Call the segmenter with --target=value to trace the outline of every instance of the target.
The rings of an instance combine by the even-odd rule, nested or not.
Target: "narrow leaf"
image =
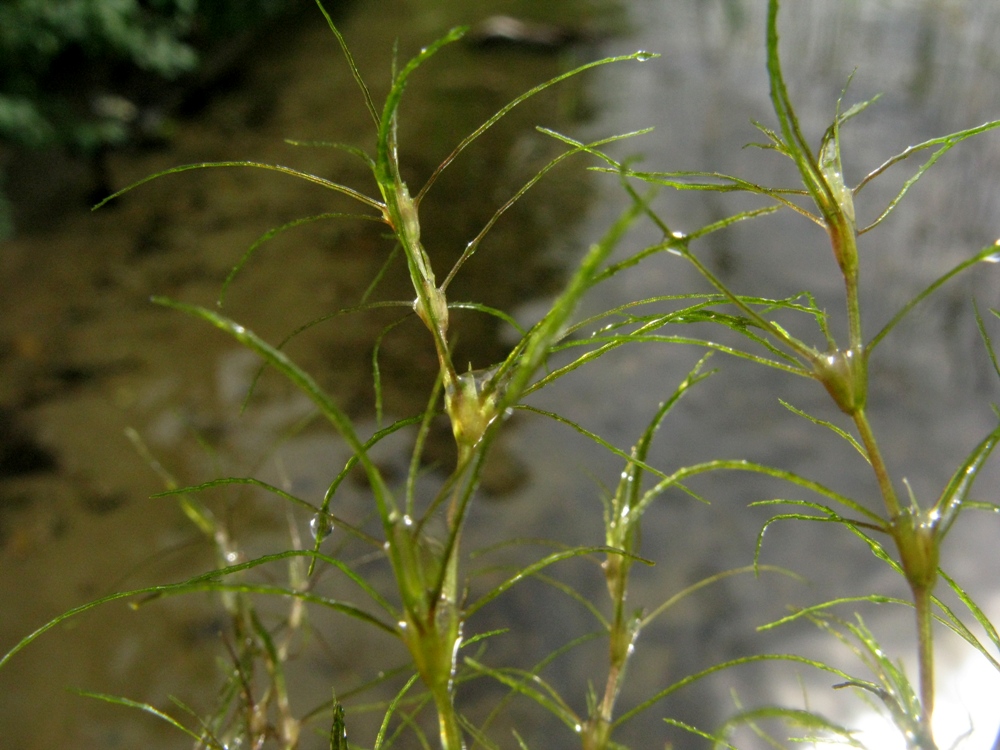
[[[384,208],[384,204],[359,192],[354,189],[302,171],[280,165],[254,162],[250,161],[224,161],[222,162],[207,162],[176,166],[147,176],[123,188],[108,196],[95,205],[91,210],[97,210],[108,202],[141,185],[163,176],[195,169],[233,167],[242,167],[253,168],[277,172],[290,175],[346,195],[377,210],[381,216]]]
[[[491,668],[471,658],[465,659],[467,665],[509,687],[514,691],[531,699],[554,715],[570,728],[574,730],[580,724],[580,720],[568,705],[562,700],[554,689],[538,675],[512,668],[501,670]],[[540,685],[542,690],[534,688],[532,684]]]
[[[321,220],[337,218],[346,218],[380,222],[382,221],[381,217],[364,214],[354,214],[338,212],[333,212],[298,218],[269,230],[252,244],[236,264],[232,268],[224,281],[216,302],[219,308],[223,307],[225,297],[228,290],[235,278],[242,270],[254,255],[261,245],[283,232],[299,226]]]
[[[938,517],[934,521],[940,524],[939,539],[943,538],[954,522],[966,499],[979,472],[1000,439],[1000,424],[972,451],[972,452],[951,478],[931,512]]]
[[[366,106],[376,126],[379,127],[379,117],[367,85],[363,81],[358,67],[344,38],[334,23],[331,17],[320,0],[315,0],[329,27],[336,37],[350,69],[364,97]]]
[[[384,524],[388,523],[392,498],[379,470],[370,459],[349,418],[327,395],[309,375],[295,364],[282,352],[276,349],[249,330],[233,321],[205,308],[175,301],[162,297],[153,297],[154,302],[186,313],[204,320],[224,331],[262,357],[273,367],[284,375],[306,395],[310,398],[346,441],[363,466],[374,491],[375,498]]]
[[[954,146],[969,137],[1000,127],[1000,120],[994,120],[981,125],[948,135],[931,139],[922,143],[909,147],[899,154],[889,159],[864,178],[854,190],[856,195],[866,184],[895,164],[900,162],[917,152],[936,146],[941,146],[918,170],[914,175],[907,180],[899,192],[880,215],[869,225],[859,230],[859,234],[869,231],[883,221],[892,211],[916,181],[943,155]]]
[[[825,663],[797,655],[791,654],[756,654],[727,661],[692,674],[676,682],[652,696],[617,718],[612,724],[612,728],[616,728],[675,692],[693,683],[718,672],[753,663],[775,661],[806,665],[842,679],[851,679],[848,674]]]
[[[879,331],[865,347],[866,353],[870,353],[878,344],[912,309],[953,277],[997,252],[997,248],[995,244],[987,246],[971,257],[961,262],[934,281],[925,289],[904,305],[888,323]]]
[[[503,107],[474,131],[463,139],[442,163],[437,168],[419,192],[415,200],[419,203],[444,169],[477,138],[518,105],[536,94],[560,82],[592,68],[608,64],[633,60],[645,61],[660,56],[641,51],[632,54],[606,58],[585,64],[542,83],[517,97]]]
[[[815,424],[825,427],[831,430],[851,444],[862,456],[870,465],[871,462],[866,450],[860,444],[854,436],[844,430],[831,422],[812,416],[788,403],[781,399],[778,400],[785,408]]]
[[[986,330],[984,322],[979,312],[978,305],[973,301],[978,330],[986,348],[987,352],[996,374],[1000,377],[1000,364],[990,338]]]
[[[206,738],[181,724],[176,719],[147,703],[136,701],[123,697],[77,689],[72,691],[80,696],[92,698],[109,703],[137,709],[150,714],[162,720],[196,740],[196,741],[203,742]],[[220,747],[217,743],[213,742],[214,747]]]
[[[621,551],[603,545],[592,547],[578,547],[548,555],[519,570],[512,576],[491,590],[465,609],[465,616],[469,617],[485,605],[502,594],[517,583],[533,575],[547,567],[563,560],[600,553],[611,553],[622,554]],[[642,560],[652,565],[652,561]]]

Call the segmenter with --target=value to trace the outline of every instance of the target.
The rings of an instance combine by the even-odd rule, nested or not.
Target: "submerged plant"
[[[779,189],[715,172],[641,172],[602,151],[625,134],[585,143],[540,127],[566,147],[503,203],[445,273],[426,245],[420,207],[439,176],[466,148],[520,103],[555,84],[599,65],[655,58],[647,51],[599,60],[558,75],[514,99],[458,143],[417,191],[404,182],[398,130],[399,107],[409,80],[422,65],[465,32],[456,28],[394,71],[384,103],[378,108],[343,36],[318,1],[363,97],[376,140],[373,154],[353,145],[334,144],[362,161],[375,179],[378,196],[289,166],[228,160],[176,167],[130,185],[107,200],[160,176],[201,168],[253,168],[289,174],[356,201],[362,213],[307,216],[269,231],[247,250],[224,283],[219,300],[262,243],[305,222],[349,216],[383,224],[405,261],[414,299],[371,302],[379,276],[354,312],[392,306],[420,320],[422,341],[437,363],[437,379],[420,412],[364,435],[345,409],[282,350],[219,311],[157,296],[153,301],[211,324],[252,351],[304,393],[350,449],[350,459],[333,473],[320,502],[314,502],[250,477],[226,477],[184,488],[166,474],[167,491],[217,550],[217,568],[183,582],[115,594],[67,612],[23,639],[0,662],[0,666],[48,629],[96,605],[141,596],[140,603],[195,590],[219,593],[232,630],[224,685],[216,713],[184,722],[151,705],[100,695],[94,697],[146,710],[190,735],[198,748],[299,746],[305,729],[322,717],[329,747],[346,750],[357,697],[383,683],[395,686],[394,696],[375,705],[384,717],[377,735],[362,746],[500,747],[491,726],[513,698],[528,698],[563,722],[584,750],[617,749],[615,730],[688,685],[734,667],[776,661],[814,668],[882,703],[912,750],[937,750],[931,727],[934,702],[934,619],[942,622],[998,667],[996,630],[967,593],[938,567],[944,539],[963,509],[1000,509],[972,497],[972,484],[1000,439],[1000,425],[979,441],[934,502],[901,501],[868,416],[869,360],[875,348],[914,307],[955,275],[998,254],[991,243],[940,277],[909,302],[872,338],[864,339],[858,239],[879,225],[918,178],[956,143],[999,126],[996,121],[913,146],[882,164],[852,189],[842,174],[840,129],[872,102],[839,109],[814,150],[803,133],[787,91],[778,50],[778,0],[768,1],[767,64],[777,128],[757,125],[768,141],[760,145],[793,161],[803,184]],[[642,555],[641,534],[643,514],[671,488],[702,500],[686,483],[700,474],[723,471],[754,471],[815,493],[820,500],[771,500],[757,504],[786,506],[760,532],[781,519],[833,523],[845,528],[906,581],[911,597],[906,601],[868,593],[799,610],[769,627],[805,619],[842,641],[873,673],[862,679],[818,660],[794,654],[750,654],[685,675],[624,710],[618,704],[643,629],[687,595],[731,575],[759,572],[765,565],[718,571],[656,602],[629,599],[632,568],[653,562]],[[844,417],[847,427],[789,408],[843,438],[864,457],[882,493],[881,511],[783,468],[719,458],[665,472],[649,463],[653,438],[684,393],[708,377],[704,357],[658,407],[630,451],[612,445],[571,419],[524,402],[527,397],[586,364],[635,342],[692,345],[726,353],[819,383]],[[589,438],[625,462],[618,485],[604,495],[603,537],[586,546],[559,546],[474,595],[463,534],[489,455],[508,416],[514,412],[550,418]],[[599,158],[620,179],[632,202],[588,251],[545,313],[525,331],[508,312],[449,298],[449,286],[500,217],[535,184],[568,157],[583,153]],[[694,252],[698,239],[785,207],[794,210],[825,230],[843,282],[847,339],[835,339],[829,317],[808,292],[786,300],[743,295],[726,285]],[[403,645],[409,661],[353,688],[335,687],[306,712],[294,707],[285,667],[306,620],[307,605],[329,609]],[[576,637],[531,667],[491,663],[489,645],[501,632],[476,630],[476,613],[528,578],[541,581],[581,603],[598,623],[593,633]],[[304,545],[291,525],[291,549],[246,560],[230,531],[198,498],[200,491],[239,485],[260,488],[309,513],[315,543]],[[665,251],[682,257],[697,269],[711,288],[632,302],[577,321],[579,303],[594,287]],[[679,190],[752,193],[770,201],[686,233],[673,230],[633,186],[635,180]],[[771,744],[779,743],[761,725],[777,718],[810,738],[833,735],[857,747],[852,731],[810,711],[786,707],[738,705],[737,713],[718,728],[693,727],[671,718],[666,722],[719,746],[731,747],[736,728],[748,727]],[[918,683],[915,688],[862,621],[833,614],[834,607],[862,602],[912,606],[916,623]],[[461,307],[509,322],[520,334],[507,356],[486,369],[464,371],[455,361],[451,313]],[[595,637],[607,640],[607,670],[586,693],[586,712],[572,708],[575,698],[543,677],[544,668]],[[932,154],[873,223],[859,229],[853,201],[870,181],[913,154]],[[456,448],[455,462],[438,482],[426,482],[422,459],[434,419],[446,417]],[[416,433],[408,475],[398,488],[371,455],[377,444],[408,428]],[[370,496],[374,530],[337,512],[338,492],[354,467],[361,467]],[[571,559],[598,561],[605,606],[549,574],[551,568]],[[487,677],[508,691],[482,722],[475,723],[461,710],[462,689]],[[663,233],[661,242],[611,261],[632,226],[645,216]],[[719,324],[748,344],[733,344],[665,331],[690,324]],[[943,579],[985,632],[987,643],[934,593]],[[360,592],[359,600],[321,594],[316,582],[327,571]],[[363,558],[322,550],[335,528],[364,547]],[[810,344],[777,321],[789,313],[814,323],[821,345]],[[287,565],[287,583],[278,585],[251,576],[273,564]],[[287,600],[287,612],[266,616],[258,604],[265,596]],[[372,560],[386,562],[391,587],[360,566]],[[980,331],[996,370],[1000,372],[985,325],[977,313]],[[431,708],[438,740],[429,739],[422,713]],[[516,734],[520,748],[549,742]],[[375,398],[382,390],[375,359]]]
[[[196,487],[172,488],[166,494],[179,495],[190,518],[215,542],[220,552],[220,569],[176,587],[156,587],[139,592],[158,597],[175,591],[208,589],[223,592],[240,649],[234,653],[230,699],[244,705],[246,718],[234,723],[251,743],[275,740],[283,747],[297,747],[300,723],[290,712],[282,672],[283,648],[257,616],[248,595],[275,594],[293,599],[293,612],[306,602],[322,603],[398,638],[409,652],[415,673],[437,713],[441,747],[455,750],[466,746],[467,729],[454,703],[466,618],[478,605],[465,603],[465,586],[460,569],[462,557],[461,532],[479,482],[485,457],[506,414],[540,384],[532,382],[553,344],[565,335],[568,321],[583,294],[597,281],[599,269],[637,213],[631,212],[592,248],[551,308],[522,338],[504,361],[483,372],[460,373],[452,359],[447,288],[493,224],[523,194],[557,164],[580,149],[570,149],[547,164],[503,205],[469,244],[441,283],[421,237],[420,204],[440,174],[477,138],[520,103],[559,82],[600,65],[654,57],[643,52],[587,63],[539,85],[507,104],[456,146],[421,189],[412,193],[401,175],[397,125],[398,109],[410,76],[439,50],[460,38],[466,29],[455,28],[395,72],[384,104],[379,111],[344,39],[321,3],[317,3],[339,44],[360,89],[377,137],[373,156],[352,145],[333,144],[364,160],[375,179],[380,196],[374,197],[340,183],[280,165],[233,161],[195,164],[170,169],[139,181],[108,197],[102,204],[154,178],[193,169],[239,167],[278,171],[308,181],[357,201],[366,212],[359,217],[386,224],[404,256],[416,299],[408,304],[427,330],[439,365],[438,385],[430,395],[426,413],[399,421],[364,440],[345,411],[281,350],[218,311],[160,297],[153,301],[195,316],[223,330],[255,353],[304,392],[350,447],[353,456],[333,480],[319,506],[258,481],[241,477],[222,478]],[[200,490],[248,482],[312,510],[316,540],[312,550],[299,548],[237,564],[227,532],[192,495]],[[378,592],[347,564],[318,551],[333,524],[373,544],[387,558],[396,586],[396,602]],[[434,498],[419,503],[416,488],[423,445],[441,395],[457,448],[457,462]],[[337,490],[349,470],[356,464],[365,472],[383,537],[378,540],[330,511]],[[412,424],[421,425],[404,498],[394,492],[368,452],[379,441]],[[312,595],[310,579],[318,567],[330,565],[360,587],[379,614],[372,614],[357,606]],[[288,588],[236,582],[238,572],[287,558],[291,574]],[[224,713],[193,732],[206,747],[228,746],[231,722]],[[245,254],[226,281],[222,293],[262,241],[309,220],[340,216],[331,214],[295,221],[269,232]],[[271,687],[260,700],[250,687],[256,665],[261,663]],[[594,549],[575,549],[542,562],[542,568],[563,558],[594,553]],[[481,311],[512,322],[508,315],[479,305]],[[333,701],[337,736],[341,703]],[[385,720],[405,704],[392,704]],[[414,683],[410,680],[399,695],[400,701]],[[269,719],[273,702],[279,720]],[[588,145],[594,148],[616,139],[612,138]]]
[[[919,687],[912,692],[901,671],[876,669],[882,686],[859,680],[849,683],[873,692],[885,704],[910,748],[925,750],[936,747],[931,730],[935,691],[932,623],[937,617],[997,666],[997,660],[964,623],[933,594],[939,578],[939,560],[944,539],[963,508],[1000,510],[996,504],[976,502],[970,494],[977,475],[1000,439],[1000,425],[980,440],[934,502],[922,505],[910,492],[909,502],[901,501],[868,416],[869,360],[877,346],[913,308],[958,273],[997,256],[997,243],[991,243],[944,274],[904,305],[880,331],[867,342],[863,335],[859,285],[861,265],[857,240],[881,224],[915,182],[950,148],[970,137],[1000,127],[1000,119],[921,143],[885,161],[852,189],[845,183],[841,161],[840,128],[873,102],[863,101],[842,112],[839,105],[815,152],[801,129],[787,90],[778,51],[778,0],[768,1],[767,61],[773,108],[778,121],[777,130],[756,124],[768,141],[760,146],[793,160],[802,182],[802,188],[772,188],[733,176],[709,172],[639,172],[598,153],[614,171],[645,182],[685,190],[751,193],[769,198],[776,206],[739,213],[717,223],[724,226],[782,208],[790,208],[824,229],[843,280],[848,340],[838,342],[831,333],[828,313],[818,308],[809,294],[790,300],[749,298],[732,291],[692,250],[693,243],[705,233],[704,229],[688,234],[673,231],[656,212],[645,208],[665,239],[639,255],[644,257],[667,250],[688,260],[719,294],[719,302],[696,317],[689,315],[643,319],[636,338],[649,338],[650,324],[714,322],[764,348],[762,352],[725,348],[729,353],[818,382],[854,427],[853,433],[825,420],[791,409],[814,423],[833,430],[857,449],[873,471],[884,503],[882,514],[859,502],[822,489],[822,494],[844,506],[841,512],[823,502],[773,501],[799,507],[770,521],[791,519],[839,523],[864,541],[866,546],[904,578],[910,590],[916,622]],[[932,154],[872,223],[858,227],[853,201],[866,185],[902,160],[928,150]],[[816,347],[791,334],[774,316],[785,311],[808,316],[814,321],[826,346]],[[944,577],[985,630],[994,647],[1000,647],[993,628],[959,585]],[[864,626],[847,626],[878,664],[889,664]],[[992,355],[992,347],[980,320],[984,340]],[[860,598],[876,603],[884,598],[874,595]],[[633,192],[635,203],[646,207],[646,202]],[[764,467],[724,466],[760,471]],[[806,197],[811,208],[795,200]]]

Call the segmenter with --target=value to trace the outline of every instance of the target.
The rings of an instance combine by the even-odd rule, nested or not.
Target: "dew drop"
[[[321,541],[329,535],[334,530],[334,525],[327,515],[318,513],[310,521],[310,532],[314,540]]]
[[[635,59],[641,62],[644,62],[660,56],[658,54],[643,50],[640,50],[635,53]]]
[[[982,262],[993,263],[1000,263],[1000,252],[996,252],[982,258]],[[997,242],[1000,243],[1000,241]]]

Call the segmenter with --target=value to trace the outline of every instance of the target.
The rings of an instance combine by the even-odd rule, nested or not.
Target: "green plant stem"
[[[612,586],[615,600],[615,618],[611,628],[609,651],[608,681],[604,688],[604,699],[601,703],[595,738],[600,742],[593,747],[603,750],[611,739],[611,723],[614,718],[615,705],[625,674],[625,668],[631,655],[635,629],[625,619],[625,600],[627,596],[628,575],[633,563],[628,558],[617,555],[613,558],[609,557],[608,561],[614,560],[616,573],[612,582]]]
[[[859,431],[877,480],[891,525],[895,528],[895,522],[903,513],[865,410],[868,381],[867,374],[867,350],[863,342],[858,288],[857,235],[855,227],[845,214],[842,206],[831,203],[835,210],[824,213],[834,253],[844,277],[849,330],[850,350],[857,357],[853,367],[863,368],[860,373],[850,371],[854,408],[851,414]],[[934,584],[933,579],[925,580],[924,573],[913,570],[908,563],[909,556],[904,553],[904,546],[913,546],[912,527],[907,525],[896,531],[894,537],[905,574],[912,590],[917,628],[920,698],[920,735],[916,740],[916,746],[923,750],[933,750],[935,746],[931,728],[934,700],[934,662],[931,596]],[[937,540],[931,540],[931,544],[937,544]],[[901,534],[911,535],[904,539]]]
[[[447,515],[448,539],[444,545],[429,545],[420,551],[434,556],[433,561],[409,558],[417,566],[426,566],[400,581],[401,590],[411,603],[406,612],[407,627],[402,631],[402,637],[412,656],[420,677],[432,696],[438,717],[442,750],[462,750],[465,746],[459,718],[454,706],[454,682],[457,654],[462,642],[462,623],[465,615],[459,604],[458,575],[458,553],[465,510],[481,466],[481,461],[460,461],[453,475],[454,485],[450,493],[451,498]],[[424,532],[422,520],[411,532],[419,539]],[[490,441],[481,442],[480,450],[485,451]],[[465,476],[472,485],[461,481]]]
[[[609,591],[614,603],[614,617],[609,630],[609,668],[603,697],[584,729],[582,740],[583,750],[604,750],[609,746],[614,714],[614,709],[638,627],[627,620],[625,613],[628,577],[631,566],[630,559],[621,555],[609,554],[604,564]]]
[[[874,471],[890,522],[901,514],[901,508],[890,478],[889,473],[879,448],[864,408],[860,408],[852,415],[867,453],[868,458]]]
[[[452,690],[446,685],[439,689],[434,691],[434,699],[439,719],[440,735],[443,750],[464,750],[464,743],[457,715],[455,711]]]
[[[934,658],[932,625],[933,621],[931,597],[934,582],[915,581],[907,567],[907,557],[904,553],[900,537],[894,537],[913,596],[917,629],[918,651],[918,662],[921,708],[920,723],[923,734],[919,741],[919,747],[923,750],[931,750],[935,747],[932,739],[931,724],[934,702]],[[902,511],[887,470],[873,434],[864,409],[859,409],[853,417],[858,428],[880,487],[889,517],[891,522],[901,516]]]
[[[447,343],[448,315],[446,299],[436,285],[433,271],[420,239],[420,225],[416,207],[404,183],[395,176],[393,182],[382,190],[392,228],[406,255],[409,271],[416,294],[415,310],[432,335],[446,388],[453,387],[457,378]]]
[[[853,350],[860,352],[864,350],[861,325],[860,304],[858,296],[858,279],[856,235],[852,226],[839,226],[834,240],[836,253],[838,258],[853,259],[853,263],[849,260],[842,265],[845,281],[850,345]],[[844,217],[840,215],[841,223],[846,224]]]
[[[934,654],[933,647],[931,586],[913,587],[913,591],[918,633],[918,649],[921,708],[921,725],[925,731],[927,739],[931,738],[931,720],[933,712],[935,695],[934,687]]]
[[[464,741],[459,721],[454,705],[454,687],[455,659],[461,640],[460,618],[455,601],[443,594],[421,612],[408,612],[406,627],[402,634],[421,679],[431,694],[438,717],[442,750],[464,750]]]

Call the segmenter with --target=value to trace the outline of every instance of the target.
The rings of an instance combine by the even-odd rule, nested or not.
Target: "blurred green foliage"
[[[106,148],[138,138],[162,138],[166,133],[161,100],[166,91],[183,89],[187,79],[196,80],[200,66],[212,49],[256,28],[298,4],[298,0],[3,0],[0,4],[0,146],[37,149],[60,148],[89,157]],[[9,210],[0,191],[0,236],[11,233]]]
[[[173,80],[198,68],[200,52],[214,41],[260,23],[292,5],[295,0],[15,0],[0,4],[0,140],[33,147],[66,146],[85,152],[126,139],[131,112],[126,99],[113,96],[121,82],[141,80]]]

